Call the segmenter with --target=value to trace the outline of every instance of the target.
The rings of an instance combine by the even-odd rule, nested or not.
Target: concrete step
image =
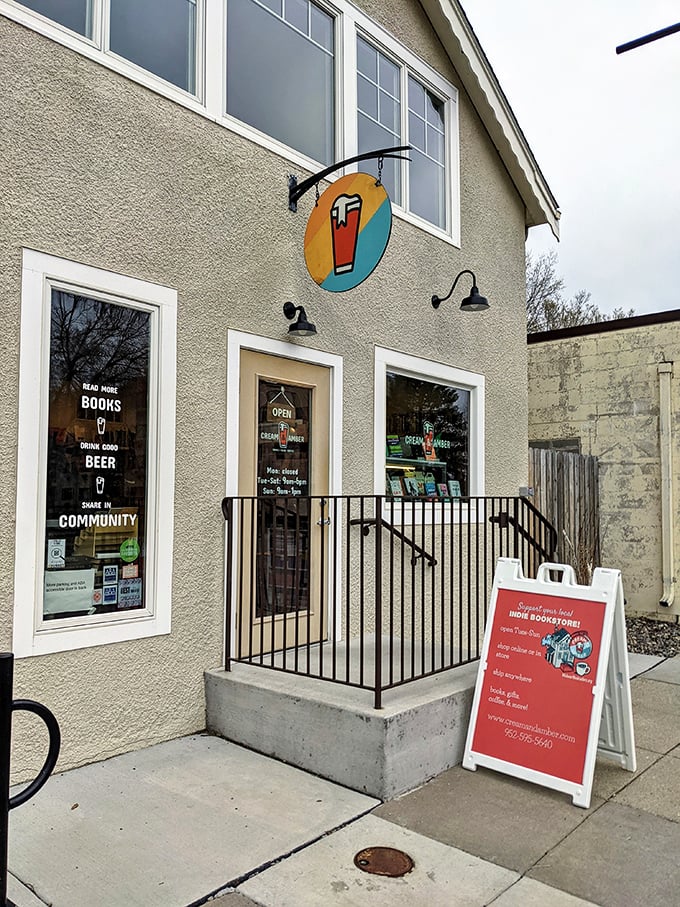
[[[212,670],[205,673],[207,729],[219,736],[374,797],[388,799],[415,788],[462,760],[478,665],[474,663],[384,692],[382,709],[372,708],[372,692],[236,662],[230,672]]]

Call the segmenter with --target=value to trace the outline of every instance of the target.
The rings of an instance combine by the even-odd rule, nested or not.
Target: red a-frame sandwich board
[[[570,794],[575,805],[586,808],[590,805],[596,754],[615,760],[624,768],[635,772],[635,753],[621,571],[596,568],[591,586],[577,585],[570,565],[542,564],[535,580],[524,578],[519,560],[500,558],[497,564],[462,767],[474,770],[480,765]]]

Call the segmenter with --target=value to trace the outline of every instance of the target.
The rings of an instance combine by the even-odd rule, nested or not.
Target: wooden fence
[[[529,452],[529,484],[535,490],[532,502],[555,527],[558,533],[558,545],[555,557],[556,562],[570,564],[575,568],[578,583],[590,584],[594,568],[600,564],[598,461],[596,457],[551,449],[531,448]]]

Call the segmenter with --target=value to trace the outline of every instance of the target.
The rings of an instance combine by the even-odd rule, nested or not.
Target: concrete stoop
[[[390,799],[412,789],[462,761],[478,665],[474,663],[384,693],[384,708],[372,709],[372,693],[363,690],[237,663],[230,672],[212,670],[205,672],[207,730],[236,743],[382,800]]]

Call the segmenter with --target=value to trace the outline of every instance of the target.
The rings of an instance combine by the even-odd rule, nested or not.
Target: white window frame
[[[215,49],[221,61],[220,79],[224,94],[221,107],[216,116],[224,126],[277,154],[306,169],[317,171],[329,165],[313,159],[243,121],[228,114],[226,81],[227,77],[226,35],[227,29],[227,5],[230,0],[203,0],[208,4],[221,4],[223,13],[222,48]],[[344,42],[342,31],[342,23],[343,17],[337,5],[332,5],[326,0],[309,0],[335,19],[334,77],[335,81],[334,112],[334,160],[344,159],[353,155],[342,153],[343,143],[342,79],[342,49]],[[297,115],[295,99],[291,98],[291,117]],[[332,174],[326,179],[335,180],[340,174]]]
[[[445,155],[444,163],[445,175],[445,228],[440,227],[410,211],[409,206],[410,187],[406,161],[400,161],[399,174],[401,186],[401,204],[393,206],[396,212],[405,220],[455,245],[460,247],[459,162],[458,93],[456,88],[385,33],[372,26],[373,32],[359,26],[356,30],[354,42],[358,36],[400,68],[400,87],[401,139],[398,144],[407,144],[408,134],[409,103],[408,80],[410,74],[426,91],[436,96],[444,105]],[[356,56],[354,62],[354,151],[346,156],[358,155],[357,96]]]
[[[482,497],[485,493],[485,376],[480,374],[423,358],[380,347],[375,347],[374,447],[374,494],[385,497],[385,457],[387,373],[394,372],[434,383],[458,387],[470,392],[469,417],[469,497]],[[402,524],[409,524],[413,519],[422,520],[425,512],[427,521],[431,522],[431,504],[426,501],[421,504],[409,502],[407,507],[402,507],[401,502],[390,499],[383,507],[384,519],[395,518]],[[436,521],[448,521],[452,512],[456,521],[460,518],[461,509],[468,506],[462,503],[457,508],[445,507],[436,517]]]
[[[0,13],[43,35],[250,140],[280,156],[290,164],[312,172],[322,169],[323,165],[269,136],[228,115],[226,111],[226,5],[230,0],[197,0],[196,96],[191,94],[107,50],[109,13],[106,0],[94,0],[94,36],[90,40],[23,6],[16,0],[0,0]],[[458,248],[461,244],[460,203],[460,171],[458,89],[363,13],[346,0],[313,0],[336,19],[335,71],[336,75],[335,116],[335,160],[352,158],[358,153],[357,109],[356,39],[359,34],[409,72],[427,89],[445,102],[446,157],[446,212],[447,226],[445,230],[397,205],[393,206],[394,215]],[[402,98],[402,117],[408,117],[407,92]],[[340,171],[327,177],[331,181],[342,175]]]
[[[343,369],[344,361],[341,356],[309,347],[230,329],[227,335],[227,414],[225,495],[236,498],[239,494],[239,459],[240,443],[239,432],[234,427],[240,425],[241,350],[250,350],[260,353],[328,368],[330,373],[329,454],[329,496],[340,495],[342,491],[343,409]],[[328,588],[328,603],[342,595],[342,570],[337,570],[334,589]],[[342,639],[342,616],[339,608],[334,626],[330,627],[336,640]],[[342,564],[342,539],[339,532],[335,542],[334,556],[337,564]],[[232,613],[231,637],[234,655],[237,638],[236,627],[236,614]],[[234,533],[232,555],[236,564],[238,544],[237,533]],[[232,582],[232,595],[235,601],[238,579],[235,570]],[[338,501],[338,519],[341,526],[343,501]],[[225,533],[225,566],[229,556],[227,533]]]
[[[15,554],[13,647],[16,657],[26,657],[166,634],[170,633],[174,494],[177,293],[171,289],[24,248],[23,252],[19,392],[19,410]],[[83,294],[108,302],[131,305],[152,314],[149,389],[149,452],[147,473],[146,608],[132,611],[50,621],[43,621],[46,477],[47,471],[47,430],[49,402],[49,316],[52,287]]]
[[[90,39],[22,5],[18,0],[0,0],[0,13],[13,20],[128,78],[197,112],[205,114],[206,35],[210,35],[206,16],[208,5],[215,5],[215,0],[196,0],[196,92],[193,94],[109,50],[110,18],[109,0],[92,0],[93,35]]]

